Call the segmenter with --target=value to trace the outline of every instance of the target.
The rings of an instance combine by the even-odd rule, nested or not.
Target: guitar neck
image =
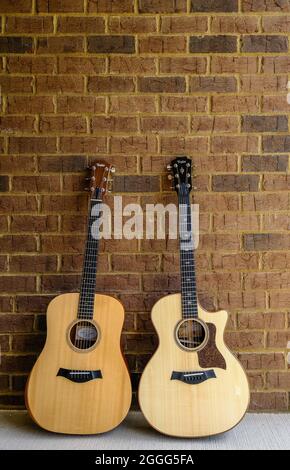
[[[92,319],[93,317],[96,282],[96,278],[98,262],[99,241],[98,237],[99,221],[99,216],[102,203],[102,200],[96,199],[91,199],[90,203],[88,225],[87,239],[83,267],[80,291],[80,295],[78,313],[78,318],[87,319]]]
[[[182,307],[182,314],[183,318],[187,318],[198,317],[198,302],[197,298],[196,275],[194,249],[194,240],[192,226],[192,222],[191,205],[189,193],[187,191],[186,194],[179,193],[178,201],[179,203],[179,230],[180,252],[181,289]]]

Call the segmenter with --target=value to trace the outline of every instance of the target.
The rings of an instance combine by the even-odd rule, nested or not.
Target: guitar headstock
[[[102,199],[107,192],[111,192],[112,179],[111,176],[115,171],[115,167],[110,164],[104,162],[100,163],[95,161],[88,169],[91,175],[87,179],[89,182],[89,187],[85,188],[91,193],[91,198]]]
[[[193,167],[191,159],[185,156],[181,156],[173,160],[167,167],[169,174],[168,178],[173,181],[173,189],[179,194],[185,195],[190,193],[192,189],[197,189],[192,187],[192,177],[193,179],[192,171],[192,167]]]

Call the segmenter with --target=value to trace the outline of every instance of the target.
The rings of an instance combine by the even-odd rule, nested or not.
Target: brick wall
[[[46,305],[56,294],[77,290],[84,242],[87,195],[82,191],[85,165],[98,156],[116,164],[115,190],[125,194],[125,201],[155,202],[172,199],[164,173],[165,165],[178,153],[193,157],[197,172],[195,201],[200,204],[202,231],[198,256],[198,276],[201,302],[208,309],[226,308],[230,313],[227,341],[247,369],[252,389],[251,408],[257,410],[287,410],[290,376],[286,361],[286,344],[289,339],[290,305],[290,180],[288,175],[290,146],[288,131],[289,106],[286,99],[290,62],[288,36],[290,32],[290,0],[1,0],[0,83],[2,92],[0,122],[0,192],[1,269],[0,286],[0,338],[2,354],[0,380],[0,407],[23,407],[23,390],[26,377],[43,345]],[[176,242],[111,240],[102,245],[98,290],[118,296],[126,307],[126,318],[123,343],[135,383],[156,344],[149,313],[155,300],[178,289],[178,264]]]

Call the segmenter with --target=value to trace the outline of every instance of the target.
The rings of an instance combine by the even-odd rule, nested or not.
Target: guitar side
[[[106,432],[116,427],[127,415],[131,402],[131,384],[129,374],[120,349],[120,339],[124,318],[124,310],[122,304],[117,300],[110,296],[95,294],[93,322],[98,326],[100,337],[95,347],[90,350],[76,350],[69,342],[68,333],[70,325],[76,320],[78,308],[79,294],[62,294],[55,298],[49,305],[47,313],[47,339],[43,350],[32,370],[28,380],[26,391],[26,399],[27,407],[33,420],[44,429],[55,432],[70,434],[94,434]],[[100,371],[102,376],[82,383],[77,383],[63,376],[57,376],[60,369],[87,371]]]
[[[181,317],[181,294],[173,294],[160,299],[152,309],[152,320],[159,337],[159,347],[147,365],[142,375],[139,387],[139,401],[141,409],[151,426],[164,434],[183,437],[202,437],[222,433],[234,427],[243,417],[246,412],[249,401],[249,387],[246,375],[240,363],[227,347],[224,341],[224,331],[227,321],[227,312],[223,311],[212,313],[206,311],[198,304],[198,310],[199,318],[207,324],[214,325],[211,341],[215,345],[216,356],[209,353],[206,357],[208,363],[201,366],[199,356],[196,351],[184,351],[178,345],[174,336],[175,328]],[[215,377],[200,383],[189,384],[178,380],[172,380],[172,371],[189,371],[202,372],[210,369],[214,372]],[[223,361],[224,365],[219,364],[219,355]]]

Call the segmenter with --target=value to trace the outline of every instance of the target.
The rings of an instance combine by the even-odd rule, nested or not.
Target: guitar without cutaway
[[[152,320],[159,337],[159,347],[147,365],[142,375],[139,388],[139,400],[140,406],[148,422],[157,430],[168,435],[186,437],[201,437],[221,433],[234,427],[242,418],[247,410],[249,399],[249,388],[246,375],[238,360],[229,350],[225,344],[223,337],[228,316],[226,311],[211,313],[204,310],[198,303],[196,285],[190,194],[192,187],[191,160],[186,157],[179,157],[173,161],[169,168],[178,195],[181,281],[181,294],[175,294],[164,297],[155,304],[152,311]]]
[[[53,299],[47,309],[47,339],[43,350],[32,370],[27,383],[26,398],[27,407],[34,421],[46,430],[60,433],[75,434],[94,434],[106,432],[116,427],[126,417],[131,401],[131,385],[128,371],[120,349],[120,339],[124,318],[124,309],[120,302],[112,297],[95,293],[97,265],[99,222],[103,200],[110,174],[114,170],[112,166],[104,163],[96,163],[91,169],[90,187],[91,193],[87,241],[80,292],[61,295]]]

